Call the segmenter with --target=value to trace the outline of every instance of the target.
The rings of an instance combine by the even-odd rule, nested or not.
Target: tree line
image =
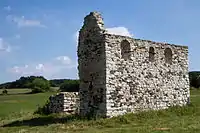
[[[56,79],[48,80],[46,79],[42,76],[29,76],[25,77],[21,77],[17,80],[12,82],[8,82],[6,83],[0,84],[0,89],[6,89],[23,88],[31,88],[33,93],[49,91],[51,88],[52,87],[59,87],[59,89],[60,91],[75,92],[79,91],[79,80],[67,79]]]
[[[34,90],[36,92],[41,92],[49,90],[52,87],[59,87],[60,91],[73,92],[78,92],[79,90],[79,80],[77,79],[56,79],[48,80],[46,79],[42,76],[28,76],[26,77],[21,77],[17,80],[12,82],[8,82],[6,83],[0,84],[0,89],[5,89],[22,88],[30,88]],[[196,88],[200,88],[200,71],[191,71],[193,72],[189,72],[190,87]]]
[[[200,71],[191,71],[193,72],[189,72],[189,73],[190,87],[197,88],[199,89],[200,87]]]

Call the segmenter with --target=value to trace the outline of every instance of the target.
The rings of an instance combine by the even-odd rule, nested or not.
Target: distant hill
[[[41,78],[45,80],[48,80],[46,79],[42,76],[29,76],[27,77],[19,77],[21,78],[17,80],[12,82],[8,82],[6,83],[0,84],[0,89],[4,88],[8,89],[13,88],[29,88],[29,86],[32,82],[33,80],[37,78]],[[49,80],[51,88],[52,87],[59,87],[64,84],[65,84],[65,86],[70,85],[68,84],[73,85],[74,85],[76,89],[77,88],[78,82],[78,80],[68,79],[53,79]],[[190,86],[196,88],[200,88],[200,71],[193,71],[189,72],[189,74]],[[65,87],[68,88],[70,87]]]
[[[29,88],[29,87],[33,80],[37,78],[41,78],[45,80],[48,80],[46,79],[42,76],[29,76],[25,77],[21,77],[17,80],[12,82],[8,82],[1,84],[0,85],[0,89],[6,88],[4,89],[17,88]],[[51,82],[50,83],[51,87],[59,87],[65,82],[73,81],[72,79],[52,79],[47,81]],[[77,80],[73,80],[75,81]]]

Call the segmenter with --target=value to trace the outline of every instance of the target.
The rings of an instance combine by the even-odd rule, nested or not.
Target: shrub
[[[34,79],[30,86],[31,90],[32,88],[32,93],[38,93],[43,92],[50,91],[50,85],[49,81],[41,78],[36,78],[38,79]]]
[[[189,75],[190,82],[190,86],[196,88],[200,88],[200,72],[198,71],[192,71],[194,72],[190,72]]]
[[[7,93],[8,95],[8,92],[5,88],[2,92],[2,94],[6,95]]]
[[[38,106],[37,110],[33,113],[36,114],[46,115],[50,114],[49,105],[50,103],[48,99],[47,102],[41,107],[42,106]]]
[[[79,80],[67,80],[69,81],[65,81],[62,85],[61,83],[60,90],[63,92],[78,92],[79,90]]]
[[[31,94],[32,93],[40,93],[45,91],[41,88],[36,86],[36,87],[31,88],[32,90]]]

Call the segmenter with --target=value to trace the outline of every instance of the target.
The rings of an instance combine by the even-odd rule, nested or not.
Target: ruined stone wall
[[[179,46],[173,45],[154,42],[146,40],[132,39],[132,38],[114,35],[106,35],[106,42],[105,46],[106,50],[106,84],[107,112],[107,116],[114,116],[123,114],[129,112],[134,112],[139,110],[154,109],[164,109],[170,106],[177,105],[184,105],[188,103],[189,97],[189,87],[188,64],[188,48],[184,46]]]
[[[106,71],[105,58],[105,49],[104,36],[103,31],[104,33],[103,21],[101,17],[98,13],[94,12],[92,12],[84,18],[84,24],[80,31],[79,32],[78,55],[78,65],[80,84],[80,115],[83,116],[88,116],[88,115],[96,117],[97,116],[102,116],[102,117],[106,115],[106,96],[105,91],[106,93],[105,82]]]
[[[170,106],[179,105],[185,105],[189,100],[189,87],[188,64],[188,48],[184,46],[180,46],[154,42],[152,41],[135,39],[128,37],[108,34],[104,27],[103,20],[98,12],[92,12],[84,18],[84,23],[79,33],[78,54],[78,65],[80,84],[80,115],[85,116],[89,115],[96,116],[110,117],[120,115],[129,112],[133,112],[150,109],[164,109]]]
[[[72,114],[75,113],[79,113],[79,107],[80,105],[79,100],[79,96],[77,92],[62,92],[52,96],[49,99],[50,102],[49,107],[49,111],[52,113],[59,113],[63,112]]]

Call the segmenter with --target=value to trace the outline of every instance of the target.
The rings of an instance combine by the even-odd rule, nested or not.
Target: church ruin
[[[132,38],[124,36],[109,34],[105,29],[103,20],[99,12],[92,12],[84,18],[84,23],[79,32],[78,53],[78,66],[80,82],[80,90],[79,94],[80,102],[80,115],[83,116],[91,115],[101,117],[110,117],[124,114],[128,112],[133,112],[151,109],[155,110],[160,109],[165,109],[171,106],[179,105],[180,106],[186,105],[189,101],[190,94],[189,89],[188,60],[188,47],[171,44],[155,42],[151,41]]]
[[[55,113],[63,112],[80,114],[82,116],[103,117],[111,117],[121,115],[130,112],[135,112],[152,109],[152,110],[165,109],[171,106],[182,106],[188,104],[190,96],[189,86],[188,63],[188,47],[171,44],[155,42],[151,41],[132,38],[124,36],[110,34],[106,31],[102,17],[99,12],[92,12],[84,18],[84,23],[79,32],[78,51],[77,50],[78,58],[78,65],[80,84],[80,89],[79,93],[65,92],[60,93],[50,98],[50,107],[49,105],[50,112]]]

